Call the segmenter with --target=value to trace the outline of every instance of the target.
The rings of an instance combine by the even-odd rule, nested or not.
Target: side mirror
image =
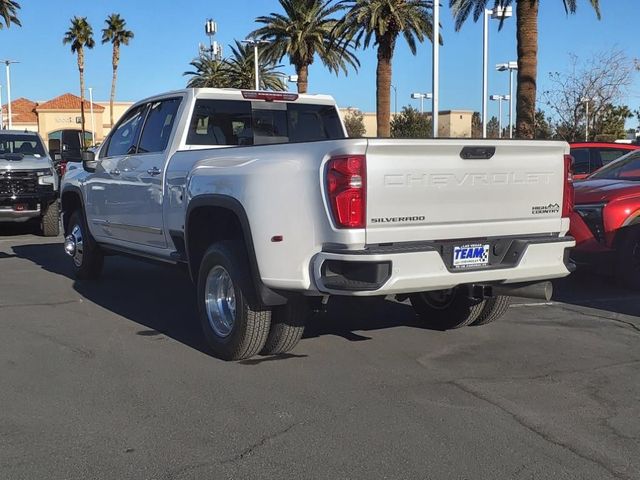
[[[95,161],[95,152],[86,150],[81,152],[81,158],[83,162],[86,162]]]
[[[81,157],[84,169],[88,172],[92,173],[96,171],[97,162],[95,158],[95,152],[85,150],[81,152]]]
[[[48,142],[48,147],[50,152],[55,154],[56,152],[60,152],[61,150],[61,143],[59,139],[50,139]]]

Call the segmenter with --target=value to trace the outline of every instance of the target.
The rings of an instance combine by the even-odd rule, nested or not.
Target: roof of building
[[[81,102],[80,97],[70,93],[66,93],[48,101],[38,105],[36,109],[37,111],[46,110],[80,110]],[[94,111],[99,112],[103,112],[106,108],[94,102],[93,107]],[[85,99],[84,104],[85,111],[86,110],[90,109],[91,104]]]
[[[38,119],[34,109],[39,105],[35,102],[25,98],[19,98],[11,102],[12,123],[18,123],[37,124]],[[7,116],[7,105],[2,105],[2,112],[3,116]]]

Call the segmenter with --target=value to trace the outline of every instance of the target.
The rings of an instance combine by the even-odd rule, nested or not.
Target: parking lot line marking
[[[551,302],[543,302],[527,303],[513,304],[509,306],[515,308],[522,307],[545,306],[557,305],[557,302],[549,301]]]

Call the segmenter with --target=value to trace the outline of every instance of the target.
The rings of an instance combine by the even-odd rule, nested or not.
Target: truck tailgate
[[[466,140],[396,140],[373,139],[368,141],[366,154],[367,182],[367,210],[366,243],[370,244],[536,234],[561,232],[564,174],[564,154],[569,152],[565,142]]]

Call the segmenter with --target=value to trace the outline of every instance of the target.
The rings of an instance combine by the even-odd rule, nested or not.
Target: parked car
[[[82,140],[82,131],[79,129],[63,129],[48,133],[48,147],[51,155],[54,160],[54,164],[60,178],[64,175],[66,168],[68,162],[81,162],[81,152],[93,142],[91,133],[85,131],[84,142]]]
[[[47,236],[57,236],[59,232],[58,179],[51,160],[39,135],[33,132],[10,130],[0,130],[0,222],[25,222],[32,219],[39,219],[42,235]]]
[[[575,184],[575,211],[571,221],[571,235],[576,238],[577,245],[572,255],[578,263],[593,266],[613,274],[623,283],[630,287],[640,288],[640,150],[629,154],[605,166],[585,180]]]
[[[613,161],[630,152],[640,149],[640,145],[633,144],[619,143],[587,142],[577,142],[570,144],[571,154],[574,158],[573,169],[574,180],[580,180],[585,178],[590,174]]]
[[[567,255],[574,242],[567,234],[573,197],[568,143],[534,141],[348,139],[334,100],[330,96],[217,89],[187,89],[149,98],[135,104],[116,125],[96,155],[86,152],[83,164],[71,164],[63,180],[62,199],[66,251],[79,278],[97,278],[105,254],[118,253],[187,266],[196,285],[200,321],[209,346],[219,358],[236,359],[288,351],[300,340],[311,303],[322,304],[331,296],[397,296],[410,299],[417,314],[432,327],[443,329],[492,322],[507,312],[510,294],[549,298],[549,279],[566,276],[572,270]]]

